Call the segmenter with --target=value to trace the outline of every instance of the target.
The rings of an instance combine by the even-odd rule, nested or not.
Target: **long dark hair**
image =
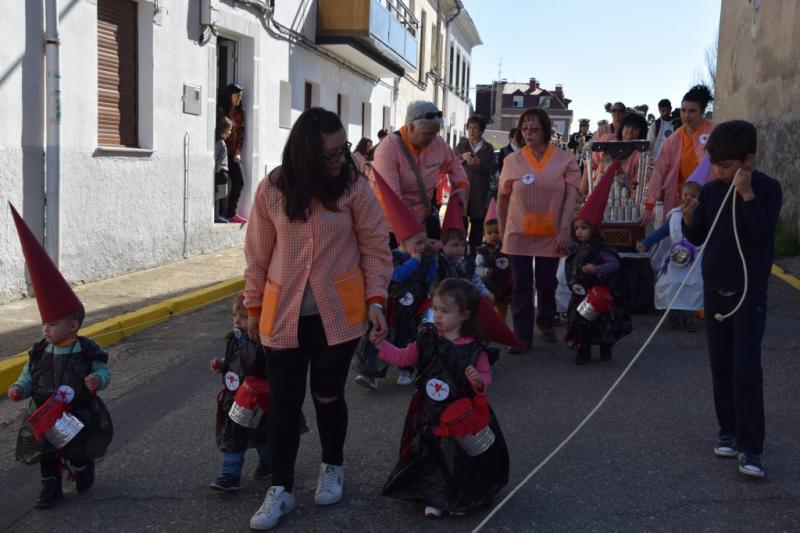
[[[337,202],[342,195],[349,191],[358,174],[349,151],[345,154],[346,160],[339,175],[334,177],[327,176],[326,163],[323,157],[323,141],[322,134],[331,134],[343,131],[344,127],[338,116],[334,113],[318,107],[303,112],[292,127],[282,155],[282,166],[271,177],[272,181],[283,194],[286,216],[292,221],[303,221],[307,220],[312,199],[317,199],[328,211],[338,211]]]
[[[480,292],[477,287],[468,280],[460,278],[446,278],[438,284],[434,292],[434,296],[446,297],[452,300],[461,312],[469,311],[470,315],[461,325],[459,333],[463,337],[473,337],[480,340],[484,340],[484,333],[477,315],[480,298]]]
[[[358,142],[354,151],[366,157],[368,154],[367,146],[372,142],[370,138],[364,137]]]
[[[242,87],[236,84],[230,84],[224,88],[222,96],[221,106],[225,113],[225,114],[229,114],[231,110],[232,106],[231,101],[231,96],[234,94],[242,93],[243,90]],[[240,100],[239,106],[238,104],[237,109],[242,110],[242,103]]]

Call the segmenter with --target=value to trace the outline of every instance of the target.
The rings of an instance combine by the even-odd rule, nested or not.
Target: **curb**
[[[773,264],[771,273],[784,281],[794,288],[800,290],[800,279],[790,274],[788,274],[780,267],[776,264]]]
[[[154,304],[90,325],[80,330],[79,335],[92,338],[102,346],[107,346],[134,334],[150,328],[165,321],[174,315],[198,308],[232,295],[244,288],[243,275],[223,282]],[[9,386],[15,382],[28,358],[27,350],[16,355],[0,360],[0,394],[4,395]]]

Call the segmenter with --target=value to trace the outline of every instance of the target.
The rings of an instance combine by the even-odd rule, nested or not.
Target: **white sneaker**
[[[405,386],[413,384],[414,378],[414,372],[412,371],[401,370],[396,382],[399,385]]]
[[[355,379],[355,382],[363,387],[375,390],[378,388],[377,378],[373,376],[369,376],[362,374],[358,374]]]
[[[321,465],[318,483],[315,494],[315,503],[318,505],[328,505],[336,503],[342,499],[343,485],[343,467],[339,466],[322,463]]]
[[[437,507],[431,506],[426,506],[424,512],[426,518],[438,518],[442,517],[443,511]]]
[[[296,501],[295,497],[291,492],[287,492],[283,486],[271,486],[268,490],[263,503],[256,513],[251,517],[250,524],[250,528],[254,530],[267,530],[276,526],[280,518],[292,511],[296,508]]]

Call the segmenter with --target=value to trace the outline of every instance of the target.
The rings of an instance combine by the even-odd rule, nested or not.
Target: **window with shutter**
[[[102,146],[117,146],[138,147],[138,112],[137,3],[131,0],[97,0],[98,83],[98,143]]]

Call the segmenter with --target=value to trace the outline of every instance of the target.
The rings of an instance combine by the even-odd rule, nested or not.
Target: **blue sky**
[[[489,83],[498,77],[498,61],[502,58],[502,76],[510,81],[526,82],[531,77],[536,77],[544,88],[553,89],[556,84],[563,84],[566,97],[572,100],[570,107],[575,112],[572,132],[577,129],[577,118],[591,118],[593,131],[598,120],[611,117],[602,109],[605,102],[621,101],[630,106],[647,103],[653,113],[660,98],[669,98],[677,108],[681,98],[694,82],[696,70],[703,68],[705,51],[713,42],[718,32],[721,0],[463,0],[485,44],[472,50],[471,85]]]

